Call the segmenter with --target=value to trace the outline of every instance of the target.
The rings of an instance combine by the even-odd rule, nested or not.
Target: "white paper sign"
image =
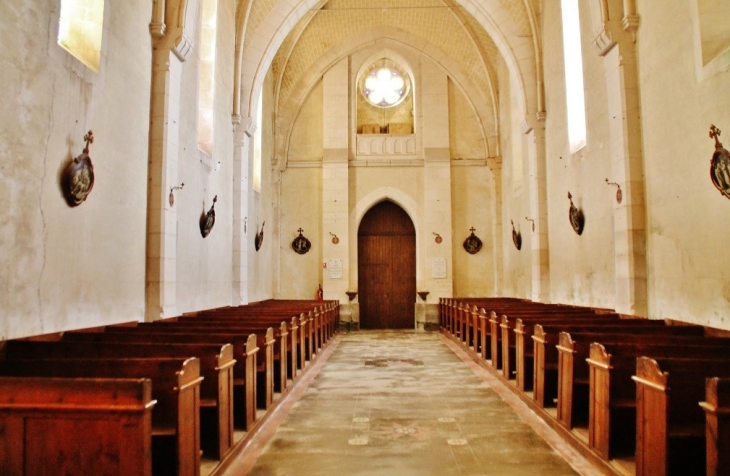
[[[327,268],[329,272],[329,279],[342,279],[343,275],[343,264],[342,259],[330,259],[327,264]]]
[[[432,258],[432,278],[439,279],[445,279],[447,274],[446,263],[446,258]]]

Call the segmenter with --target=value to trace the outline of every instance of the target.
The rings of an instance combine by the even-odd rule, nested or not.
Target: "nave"
[[[337,335],[304,380],[292,390],[228,469],[227,475],[315,475],[326,474],[349,475],[547,475],[594,474],[598,471],[575,452],[502,384],[449,339],[438,333],[411,331],[360,331]]]

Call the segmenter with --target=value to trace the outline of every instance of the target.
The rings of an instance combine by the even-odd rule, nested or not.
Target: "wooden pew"
[[[67,359],[71,358],[98,359],[159,358],[163,357],[178,358],[197,357],[198,373],[204,378],[199,385],[199,413],[198,420],[202,421],[200,438],[202,449],[221,460],[233,446],[233,369],[236,361],[233,357],[233,347],[227,344],[170,344],[156,341],[153,346],[148,342],[126,344],[117,342],[105,343],[98,341],[48,341],[14,340],[3,343],[0,354],[2,358],[9,361],[35,359]]]
[[[152,398],[152,382],[148,379],[73,379],[1,377],[0,385],[0,474],[7,475],[30,476],[45,474],[96,474],[152,476],[151,440],[152,412],[156,402]]]
[[[280,372],[275,369],[275,375],[281,375],[281,381],[278,386],[281,389],[286,389],[288,385],[287,379],[296,380],[298,373],[298,355],[300,351],[299,338],[299,319],[296,315],[288,320],[284,319],[278,327],[278,331],[274,333],[274,337],[277,341],[279,348],[274,350],[275,362],[277,353],[286,356],[280,364],[283,367]],[[249,325],[245,319],[239,319],[228,316],[224,317],[208,316],[204,317],[194,316],[182,316],[174,318],[174,322],[193,327],[198,326],[235,326],[236,330],[240,328],[245,329],[256,327],[256,323]]]
[[[589,414],[589,368],[586,360],[589,356],[590,344],[594,342],[613,343],[618,342],[645,341],[650,337],[653,342],[658,344],[679,343],[686,339],[689,344],[696,339],[703,338],[702,334],[704,330],[698,326],[667,326],[655,329],[649,328],[650,332],[639,328],[633,330],[629,333],[585,332],[579,333],[560,332],[556,347],[558,356],[557,389],[557,419],[566,428],[571,429],[575,426],[587,426]],[[545,350],[547,359],[547,346]]]
[[[705,400],[699,403],[705,413],[706,423],[705,427],[706,447],[706,458],[707,462],[706,471],[707,476],[717,476],[730,474],[730,378],[711,377],[706,379],[705,389],[706,393]]]
[[[546,314],[541,316],[523,315],[514,319],[507,316],[502,316],[500,327],[502,335],[502,373],[507,380],[511,380],[514,373],[516,384],[523,391],[532,387],[532,369],[526,370],[528,359],[531,368],[534,345],[526,345],[525,336],[533,334],[535,324],[567,325],[571,326],[578,325],[589,326],[628,325],[633,326],[648,325],[656,327],[663,324],[663,322],[644,319],[621,319],[619,315],[614,313],[608,314],[596,314],[590,311],[585,314],[579,313],[566,315],[560,314]],[[529,377],[525,377],[525,372],[529,372]]]
[[[299,321],[297,341],[301,344],[297,353],[299,358],[296,368],[303,370],[307,359],[311,360],[315,353],[315,333],[318,332],[316,325],[321,324],[321,320],[315,320],[316,314],[310,309],[303,311],[301,306],[297,307],[300,311],[293,314],[295,308],[279,309],[272,309],[250,305],[236,307],[212,309],[184,315],[181,319],[193,318],[216,319],[228,319],[256,323],[268,327],[274,322],[278,323],[284,320],[289,319],[294,315]]]
[[[257,355],[259,351],[256,335],[250,335],[245,338],[231,334],[218,335],[206,334],[191,334],[148,330],[134,326],[108,326],[101,332],[76,331],[63,333],[63,341],[71,345],[84,343],[102,345],[112,347],[123,346],[125,355],[137,351],[129,347],[150,347],[149,354],[154,356],[156,349],[167,352],[174,352],[181,348],[190,349],[185,352],[192,352],[196,346],[218,346],[229,345],[232,349],[232,366],[226,369],[230,372],[232,406],[234,424],[249,431],[256,419],[257,395]]]
[[[263,329],[262,336],[262,326],[255,323],[228,319],[204,318],[172,318],[148,323],[139,324],[138,327],[149,327],[158,329],[163,332],[169,329],[175,329],[175,332],[183,332],[197,334],[219,334],[233,333],[247,336],[256,332],[258,347],[268,350],[271,346],[273,367],[268,366],[269,358],[258,364],[262,366],[266,365],[267,372],[273,374],[273,392],[284,392],[287,387],[288,367],[290,347],[288,337],[290,328],[286,321],[280,322],[278,327],[273,328],[269,327]],[[261,388],[268,387],[268,383],[271,379],[267,376],[264,383],[259,382]],[[267,336],[270,328],[273,332],[271,337],[274,341],[273,345],[268,344],[270,340]]]
[[[636,375],[631,378],[636,382],[636,402],[637,406],[636,429],[636,472],[638,476],[651,475],[700,474],[727,474],[730,468],[725,467],[718,473],[719,467],[711,468],[712,463],[706,460],[707,445],[715,434],[706,443],[705,432],[705,415],[697,403],[705,397],[707,375],[730,377],[730,354],[726,353],[719,357],[702,359],[665,358],[659,359],[640,357],[635,363]]]
[[[200,425],[199,414],[200,394],[199,390],[201,379],[198,358],[191,358],[133,359],[41,359],[4,361],[0,362],[0,375],[11,377],[118,378],[149,378],[152,385],[152,397],[158,401],[151,414],[152,453],[152,474],[200,475]],[[67,434],[66,438],[87,439],[87,435]],[[144,459],[144,453],[135,457]]]
[[[590,374],[589,379],[590,390],[589,403],[589,446],[604,459],[610,459],[618,455],[633,454],[636,448],[637,388],[631,379],[636,370],[636,359],[641,356],[647,356],[665,362],[674,362],[674,359],[681,359],[685,362],[710,359],[720,355],[728,372],[730,372],[730,339],[719,339],[699,338],[693,343],[683,342],[680,346],[675,342],[667,344],[659,344],[645,339],[641,341],[613,343],[591,343],[588,361]],[[704,416],[697,405],[704,392],[704,377],[717,373],[704,374],[702,368],[688,364],[671,368],[678,372],[692,366],[700,384],[696,392],[700,395],[694,401],[687,413],[698,414],[701,425],[704,429]],[[684,395],[684,390],[674,389],[674,396]],[[677,384],[684,386],[685,380],[677,380]],[[701,449],[704,453],[704,439]]]
[[[544,345],[539,348],[535,343],[536,338],[543,343],[547,339],[546,335],[557,335],[560,331],[577,332],[591,331],[595,332],[618,333],[624,328],[649,327],[656,328],[665,326],[664,321],[644,319],[622,319],[616,314],[597,314],[586,317],[579,315],[566,317],[549,315],[539,319],[523,318],[515,318],[514,331],[514,356],[510,355],[510,360],[514,359],[515,379],[517,387],[523,391],[529,391],[538,388],[541,393],[543,389],[543,381],[535,384],[536,376],[543,380],[545,371]],[[557,350],[552,348],[550,354],[554,358],[550,363],[552,369],[557,376]],[[533,399],[541,405],[545,406],[543,393]],[[536,351],[540,357],[537,364],[535,360]],[[536,365],[541,366],[541,371],[535,372]],[[503,371],[511,369],[507,366],[503,366]],[[527,340],[528,335],[532,338]],[[552,399],[558,395],[554,394]]]
[[[240,318],[262,318],[273,317],[277,319],[289,317],[293,315],[310,314],[313,321],[305,338],[312,343],[308,345],[307,357],[311,358],[334,332],[336,320],[339,319],[339,303],[335,301],[276,301],[265,301],[261,303],[253,303],[245,306],[221,308],[197,312],[195,315],[203,317],[218,316],[232,316]]]
[[[509,358],[505,359],[509,354],[509,347],[510,337],[509,329],[514,327],[514,320],[518,318],[536,320],[552,319],[554,315],[563,318],[591,317],[597,319],[615,319],[614,315],[600,314],[591,309],[559,305],[543,305],[537,306],[533,305],[522,309],[512,307],[510,311],[510,317],[503,313],[498,315],[496,311],[490,311],[489,318],[491,343],[490,345],[492,366],[497,369],[501,369],[503,374],[509,379],[511,365]]]
[[[303,370],[305,366],[306,360],[311,353],[309,346],[312,340],[308,338],[313,324],[308,313],[302,313],[292,318],[292,322],[293,329],[289,334],[293,344],[289,352],[293,358],[288,364],[293,371],[295,377],[299,370]],[[199,319],[211,320],[227,322],[239,322],[252,323],[261,326],[269,326],[274,322],[280,322],[285,319],[278,314],[271,316],[245,316],[239,307],[234,310],[225,310],[225,312],[214,311],[207,311],[203,314],[190,315],[186,315],[179,318],[180,320]]]

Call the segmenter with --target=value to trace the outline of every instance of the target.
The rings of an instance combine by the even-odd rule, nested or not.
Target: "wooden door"
[[[365,329],[411,329],[415,327],[416,271],[415,231],[411,220],[405,211],[392,202],[384,201],[371,208],[362,219],[358,233],[358,297],[360,305],[360,326]]]

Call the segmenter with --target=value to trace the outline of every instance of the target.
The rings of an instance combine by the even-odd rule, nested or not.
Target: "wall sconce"
[[[526,216],[525,219],[526,220],[531,222],[531,228],[534,233],[535,229],[535,220],[530,218]]]
[[[605,180],[608,186],[609,185],[615,185],[617,188],[616,197],[616,201],[619,205],[622,201],[622,191],[619,184],[614,182],[610,182],[607,177]]]
[[[435,238],[435,242],[438,244],[440,244],[443,240],[439,233],[434,232],[432,233],[436,236]]]
[[[328,233],[332,236],[332,243],[336,245],[338,244],[340,240],[339,239],[336,234],[334,234],[331,232]]]
[[[421,292],[417,292],[418,296],[422,299],[423,302],[426,302],[428,294],[431,292],[427,291],[419,291]]]
[[[169,199],[169,203],[172,208],[174,205],[174,193],[172,193],[176,190],[182,190],[184,186],[184,182],[183,184],[182,182],[180,186],[175,186],[170,189]]]

